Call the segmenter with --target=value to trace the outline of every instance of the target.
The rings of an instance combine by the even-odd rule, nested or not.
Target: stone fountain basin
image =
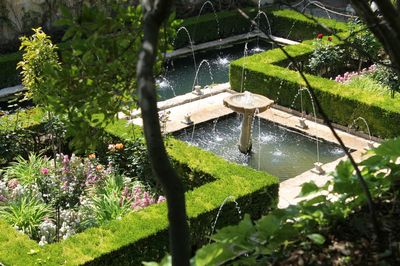
[[[223,100],[224,105],[229,108],[238,113],[250,114],[254,114],[258,109],[258,113],[264,112],[267,109],[274,104],[274,101],[264,96],[247,92],[241,93],[231,95],[227,97]]]

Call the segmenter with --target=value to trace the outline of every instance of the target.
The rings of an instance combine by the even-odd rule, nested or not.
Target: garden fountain
[[[354,119],[352,123],[348,128],[348,132],[355,126],[358,121],[362,121],[365,124],[367,132],[369,139],[368,143],[367,141],[367,146],[363,149],[368,150],[374,148],[374,141],[373,143],[372,138],[369,126],[365,118],[361,117],[357,117],[359,118]]]
[[[243,114],[243,118],[241,126],[241,130],[239,142],[239,149],[241,153],[248,154],[251,150],[252,146],[251,133],[253,118],[256,111],[263,112],[273,105],[274,101],[268,98],[261,95],[255,94],[245,91],[244,93],[234,94],[227,97],[223,100],[224,105],[236,112]]]

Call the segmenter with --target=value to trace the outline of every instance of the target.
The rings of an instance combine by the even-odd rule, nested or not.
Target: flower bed
[[[120,157],[119,151],[123,150],[123,143],[110,144],[110,152],[107,165],[103,166],[93,152],[86,159],[75,155],[70,156],[58,153],[54,161],[40,155],[30,154],[28,161],[19,156],[16,161],[3,170],[3,175],[0,179],[0,219],[3,219],[19,231],[27,234],[30,238],[39,241],[39,246],[65,239],[72,235],[94,226],[99,226],[115,219],[119,219],[131,211],[136,211],[153,204],[162,202],[166,199],[151,192],[151,188],[134,177],[129,177],[120,171],[119,165],[115,163]]]

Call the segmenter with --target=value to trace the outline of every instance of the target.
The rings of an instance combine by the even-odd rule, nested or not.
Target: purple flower
[[[167,199],[163,196],[159,196],[158,201],[157,199],[157,203],[165,202],[166,200]]]

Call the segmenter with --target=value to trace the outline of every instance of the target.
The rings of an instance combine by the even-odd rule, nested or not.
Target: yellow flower
[[[100,164],[96,166],[96,170],[100,172],[101,171],[105,168]]]
[[[118,150],[123,150],[124,146],[122,143],[118,143],[116,144],[115,145],[115,149]]]
[[[91,159],[91,160],[96,158],[96,155],[93,153],[92,153],[88,155],[88,158]]]

